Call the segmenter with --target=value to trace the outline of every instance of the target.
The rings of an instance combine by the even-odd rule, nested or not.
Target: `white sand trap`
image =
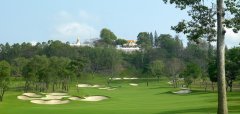
[[[96,85],[84,84],[78,84],[77,87],[82,88],[92,88],[90,87],[95,88],[100,87],[100,85]]]
[[[104,87],[105,88],[100,88],[98,89],[105,90],[111,90],[109,91],[114,90],[117,88]]]
[[[67,93],[46,93],[47,95],[58,96],[65,96],[69,94]]]
[[[135,77],[129,78],[125,77],[122,79],[127,80],[135,80],[140,79]]]
[[[184,89],[186,90],[180,90],[176,92],[172,92],[174,93],[177,94],[187,94],[192,92],[188,89]]]
[[[132,77],[134,78],[131,78],[129,79],[136,80],[140,78]]]
[[[67,97],[71,97],[69,96],[63,96],[57,95],[59,96],[51,95],[46,95],[46,97],[43,97],[40,99],[45,100],[60,100]]]
[[[100,88],[98,89],[105,90],[110,89],[110,87],[106,87],[102,88]]]
[[[87,87],[93,87],[91,85],[87,84],[79,84],[76,86],[82,88]]]
[[[17,96],[18,99],[23,100],[32,100],[41,99],[39,98],[32,98],[27,96],[21,95],[22,96]]]
[[[134,86],[138,86],[138,84],[134,83],[129,83],[129,85]]]
[[[130,80],[131,78],[124,77],[123,79],[126,80]]]
[[[92,87],[96,88],[95,87],[97,88],[101,86],[99,85],[93,85]]]
[[[81,98],[77,97],[70,97],[67,99],[75,101],[81,100]]]
[[[115,80],[122,80],[122,78],[110,78],[108,79]]]
[[[24,96],[33,97],[42,97],[42,95],[38,95],[35,93],[23,93]]]
[[[168,84],[172,85],[174,83],[171,81],[169,81]]]
[[[82,101],[101,101],[109,98],[105,97],[106,96],[87,96],[89,97],[83,97],[85,98],[80,100]]]
[[[69,103],[69,100],[46,100],[48,101],[44,100],[31,100],[31,103],[40,104],[46,104],[50,105],[63,104]]]

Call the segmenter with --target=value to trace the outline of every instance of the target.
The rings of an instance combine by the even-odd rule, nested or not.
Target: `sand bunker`
[[[27,96],[21,95],[22,96],[17,96],[18,99],[23,100],[35,100],[40,98],[32,98]]]
[[[47,95],[58,96],[65,96],[69,94],[67,93],[46,93]]]
[[[100,88],[98,89],[105,90],[110,89],[110,87],[106,87],[102,88]]]
[[[122,78],[109,78],[112,80],[122,80]]]
[[[24,93],[23,95],[17,96],[18,99],[23,100],[28,100],[32,103],[37,104],[41,104],[45,105],[46,104],[48,105],[65,104],[70,102],[70,100],[76,101],[101,101],[109,98],[106,97],[104,96],[90,96],[82,98],[78,97],[72,97],[67,95],[69,94],[65,93],[45,93],[44,97],[38,97],[38,98],[35,96],[41,96],[43,95],[38,95],[34,93]],[[64,98],[68,98],[69,100],[63,100]],[[106,88],[110,90],[112,88]],[[97,87],[99,86],[94,85]],[[31,96],[33,97],[30,97]]]
[[[96,87],[96,88],[101,86],[99,85],[94,85],[91,87]]]
[[[46,100],[59,100],[67,97],[71,97],[69,96],[63,96],[57,95],[59,96],[51,95],[46,95],[46,97],[43,97],[39,99]]]
[[[79,97],[71,97],[67,98],[70,100],[77,101],[82,99]]]
[[[133,77],[131,78],[126,77],[122,78],[108,78],[111,80],[136,80],[140,78]]]
[[[36,104],[46,104],[53,105],[60,104],[64,104],[69,103],[69,100],[32,100],[29,102]]]
[[[174,83],[171,81],[169,81],[168,84],[172,85]]]
[[[138,86],[138,84],[134,83],[129,83],[129,85],[134,86]]]
[[[101,101],[107,99],[108,99],[108,97],[102,96],[90,96],[82,98],[78,97],[71,97],[68,99],[75,101],[90,101],[95,102],[93,101],[97,102],[95,101]]]
[[[76,86],[82,88],[85,87],[93,87],[91,85],[87,84],[79,84]]]
[[[77,87],[82,88],[89,88],[87,87],[92,88],[90,87],[95,88],[100,87],[100,85],[96,85],[84,84],[78,84]]]
[[[24,96],[33,97],[42,97],[42,95],[39,95],[35,93],[23,93]]]
[[[172,93],[179,94],[187,94],[192,92],[188,89],[183,89],[185,90],[180,90]]]
[[[67,97],[71,97],[66,95],[68,94],[66,93],[46,93],[46,95],[44,95],[44,98],[42,95],[38,95],[35,93],[23,93],[23,95],[17,96],[18,99],[23,100],[59,100]]]
[[[125,77],[122,79],[127,80],[135,80],[140,78],[132,77],[134,78],[129,78]]]
[[[111,90],[109,91],[114,90],[117,88],[104,87],[105,88],[100,88],[98,89],[105,90]]]
[[[106,96],[87,96],[89,97],[83,97],[85,98],[80,100],[82,101],[101,101],[109,98],[105,97]]]

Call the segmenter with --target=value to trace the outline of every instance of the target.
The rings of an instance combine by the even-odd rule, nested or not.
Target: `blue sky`
[[[164,34],[168,33],[176,36],[175,32],[170,30],[170,26],[175,25],[181,20],[187,18],[186,11],[181,11],[173,6],[164,4],[161,0],[0,0],[0,12],[1,16],[0,21],[0,43],[4,43],[8,42],[10,43],[35,42],[39,42],[51,40],[57,40],[73,42],[75,41],[77,36],[80,36],[82,42],[91,38],[99,38],[99,31],[103,28],[110,28],[118,37],[128,39],[136,39],[137,34],[140,32],[154,32],[155,30],[160,34]],[[227,35],[227,45],[231,47],[238,44],[240,41],[240,34],[233,34],[230,29]],[[184,35],[180,35],[182,40],[185,42],[187,41]]]

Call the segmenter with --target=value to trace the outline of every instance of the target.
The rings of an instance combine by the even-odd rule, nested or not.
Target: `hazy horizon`
[[[78,0],[50,0],[33,1],[31,0],[2,0],[0,6],[0,12],[2,15],[0,19],[0,43],[5,43],[7,42],[11,44],[15,43],[30,42],[41,42],[51,40],[59,40],[63,42],[75,43],[77,36],[80,36],[82,42],[90,39],[99,37],[99,33],[102,28],[107,28],[111,30],[120,38],[136,40],[138,32],[153,32],[156,30],[158,34],[166,34],[177,35],[174,31],[170,30],[170,27],[176,24],[183,19],[188,19],[186,11],[181,11],[172,5],[165,5],[162,1],[156,0],[147,1],[143,0],[123,0],[119,1],[105,0],[100,1],[98,0],[90,0],[86,1]],[[226,39],[226,43],[228,47],[238,46],[240,40],[240,34],[234,34],[231,30],[227,30]],[[180,33],[180,37],[185,45],[187,41],[186,36]]]

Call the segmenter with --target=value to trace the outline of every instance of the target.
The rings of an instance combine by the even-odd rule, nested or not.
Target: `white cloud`
[[[55,19],[56,24],[52,32],[51,38],[55,40],[67,41],[71,41],[76,40],[76,37],[79,36],[81,41],[83,42],[90,39],[98,37],[98,32],[100,32],[96,30],[95,27],[89,25],[92,23],[96,24],[99,19],[97,16],[92,15],[86,11],[85,10],[81,10],[75,14],[63,10],[59,12],[56,14]]]
[[[226,45],[230,48],[235,46],[239,46],[240,40],[240,33],[235,33],[231,30],[233,29],[226,29],[225,41]]]
[[[86,12],[87,11],[82,10],[79,11],[79,15],[81,18],[88,19],[92,17]]]
[[[78,16],[79,20],[87,22],[92,22],[99,23],[100,22],[100,18],[92,14],[91,14],[88,12],[84,10],[80,10]]]
[[[55,32],[53,37],[54,37],[61,40],[65,41],[70,39],[74,39],[78,36],[79,36],[81,41],[83,41],[88,40],[92,38],[97,37],[97,30],[90,26],[86,24],[82,24],[78,22],[72,22],[64,24],[63,24],[55,28]]]

